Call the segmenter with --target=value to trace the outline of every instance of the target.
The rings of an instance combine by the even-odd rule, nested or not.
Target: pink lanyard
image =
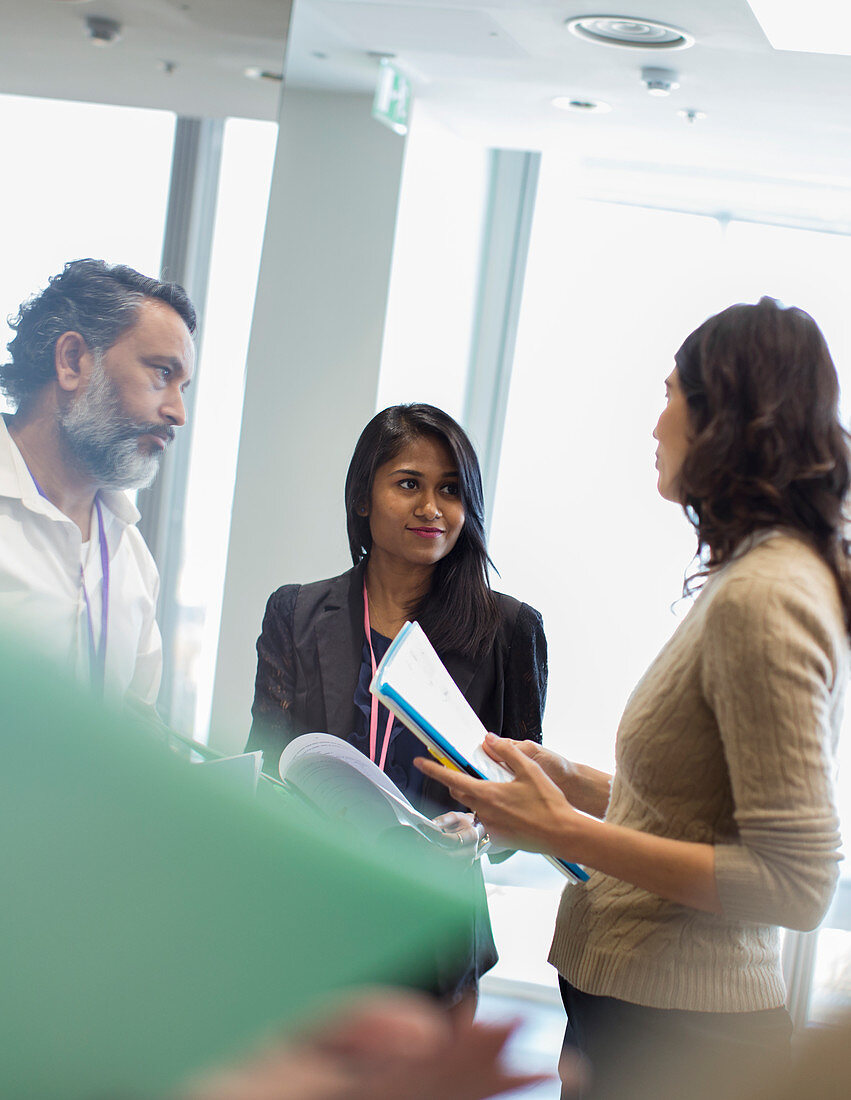
[[[379,704],[376,696],[372,695],[371,699],[370,722],[370,760],[376,764],[378,718]],[[364,628],[370,654],[372,672],[373,678],[376,672],[377,666],[371,639],[371,632],[368,607],[368,598],[365,577],[364,579],[363,589],[364,605]],[[380,760],[377,765],[383,772],[386,759],[394,717],[391,711],[388,716]]]

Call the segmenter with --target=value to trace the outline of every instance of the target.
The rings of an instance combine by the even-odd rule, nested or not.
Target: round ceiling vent
[[[582,39],[604,45],[649,50],[672,50],[688,48],[694,44],[694,37],[681,29],[660,22],[617,16],[593,15],[572,18],[566,21],[567,29]]]

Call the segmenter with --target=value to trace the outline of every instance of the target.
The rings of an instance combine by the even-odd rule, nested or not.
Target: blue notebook
[[[483,747],[486,730],[452,679],[419,624],[407,622],[392,642],[376,671],[369,688],[425,745],[436,759],[473,777],[503,782],[513,780],[511,772],[488,756]],[[548,860],[575,883],[587,882],[588,873],[578,864],[547,856]]]

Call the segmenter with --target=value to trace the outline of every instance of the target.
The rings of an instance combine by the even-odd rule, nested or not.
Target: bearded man
[[[41,293],[23,304],[11,325],[17,335],[8,345],[11,361],[0,367],[0,385],[17,411],[0,419],[0,622],[34,636],[46,655],[59,660],[101,694],[153,705],[161,682],[162,650],[155,614],[159,578],[154,562],[135,525],[140,515],[124,490],[148,486],[156,475],[161,457],[185,419],[183,394],[194,372],[196,312],[182,287],[143,276],[131,268],[85,258],[67,264]]]

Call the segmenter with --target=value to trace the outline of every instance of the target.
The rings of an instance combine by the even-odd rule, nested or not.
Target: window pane
[[[429,113],[427,105],[417,102],[406,143],[392,260],[376,410],[401,402],[422,401],[435,404],[457,418],[462,416],[472,328],[475,320],[478,266],[480,262],[482,225],[488,198],[488,157],[486,149],[458,137]]]
[[[206,741],[208,731],[244,389],[244,374],[273,164],[277,124],[231,118],[225,127],[210,276],[199,371],[184,522],[183,557],[178,585],[179,620],[174,650],[175,676],[172,721],[177,729]]]
[[[724,285],[729,287],[728,302],[736,300],[754,301],[764,294],[780,299],[784,304],[797,306],[811,313],[823,331],[836,364],[843,392],[845,420],[851,412],[851,280],[851,239],[845,235],[816,232],[774,226],[733,222],[729,225],[726,236]]]
[[[175,116],[169,112],[0,95],[0,127],[7,153],[5,169],[0,180],[0,206],[4,211],[3,262],[0,266],[0,309],[4,318],[70,260],[85,257],[129,264],[147,274],[158,274],[168,194]],[[6,329],[2,344],[12,337]]]
[[[694,539],[680,511],[657,498],[652,431],[664,401],[664,382],[681,339],[717,305],[719,226],[711,219],[621,206],[564,202],[566,184],[555,171],[544,171],[536,210],[494,511],[491,551],[506,590],[537,607],[543,613],[550,650],[550,676],[545,735],[550,746],[598,767],[611,768],[615,729],[629,692],[678,622],[670,607],[680,596],[684,569],[693,554]]]
[[[768,293],[788,305],[797,305],[811,312],[824,332],[839,373],[846,423],[851,406],[851,327],[848,304],[851,299],[851,240],[848,236],[733,222],[728,229],[727,254],[728,279],[736,297],[751,300]],[[839,750],[837,791],[847,858],[840,866],[841,879],[835,902],[818,937],[811,1003],[811,1018],[822,1023],[839,1007],[851,1007],[851,867],[848,862],[848,839],[851,834],[851,715],[848,704]]]
[[[545,157],[530,250],[490,545],[504,588],[542,610],[550,646],[550,686],[545,727],[546,743],[572,757],[605,769],[612,767],[615,731],[627,696],[689,606],[678,598],[695,539],[680,510],[657,497],[651,433],[664,401],[663,382],[680,341],[705,317],[736,301],[755,301],[764,293],[809,310],[823,329],[838,368],[847,410],[851,389],[851,237],[737,222],[724,226],[707,217],[572,200],[570,171]],[[543,907],[534,885],[555,889],[544,864],[517,856],[489,875],[502,960],[497,972],[513,978],[525,963],[512,944],[522,939],[524,922]],[[818,946],[812,1004],[817,1017],[838,1003],[851,1003],[847,974],[851,968],[851,918],[847,901],[851,870],[846,860],[839,896]],[[851,720],[842,739],[838,794],[845,835],[851,834]]]

